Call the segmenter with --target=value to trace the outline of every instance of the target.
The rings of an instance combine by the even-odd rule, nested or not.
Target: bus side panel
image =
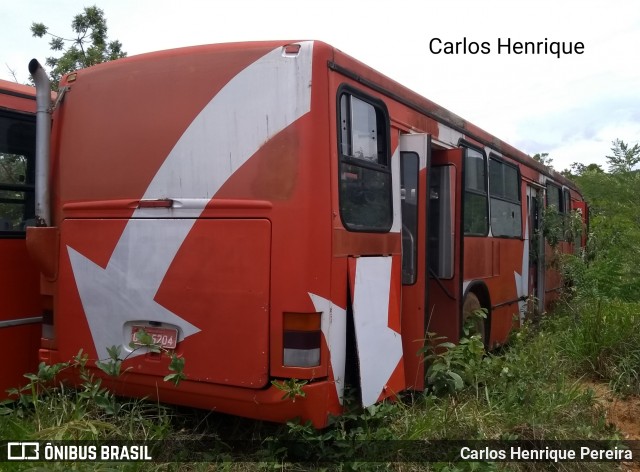
[[[528,260],[524,261],[523,254],[525,247],[523,240],[515,238],[499,238],[465,238],[465,279],[482,279],[488,288],[492,307],[490,324],[491,328],[490,346],[495,343],[503,344],[507,338],[510,331],[518,325],[520,297],[527,294],[521,293],[523,286],[523,276],[528,281]]]
[[[0,358],[4,360],[0,373],[0,400],[7,398],[6,389],[26,384],[23,374],[37,371],[37,355],[40,339],[42,310],[39,293],[39,272],[27,253],[24,232],[25,226],[32,221],[34,208],[33,201],[33,191],[35,139],[35,88],[0,80],[0,199],[6,199],[0,202]]]
[[[40,323],[8,327],[0,329],[0,355],[4,359],[0,381],[0,400],[11,398],[6,391],[11,388],[16,388],[24,386],[28,381],[23,374],[37,372],[38,366],[38,347],[40,339],[41,329]]]
[[[38,291],[39,285],[39,274],[26,252],[25,239],[2,239],[0,243],[0,301],[0,358],[5,360],[0,376],[0,399],[6,398],[5,390],[27,383],[22,374],[37,371],[37,354],[40,340],[41,326],[40,322],[33,323],[32,317],[38,319],[41,314],[40,299]],[[15,323],[21,324],[11,326]]]

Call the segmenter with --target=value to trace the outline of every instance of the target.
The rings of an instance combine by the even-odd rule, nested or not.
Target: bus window
[[[489,162],[490,190],[491,220],[491,227],[493,236],[512,237],[522,237],[521,210],[520,180],[517,168],[497,159],[491,158]]]
[[[485,157],[482,153],[470,148],[465,148],[464,175],[464,206],[463,210],[464,214],[464,235],[478,235],[485,236],[488,232],[488,216],[487,193]]]
[[[402,203],[401,207],[403,224],[402,229],[402,284],[409,285],[416,283],[417,273],[417,249],[418,227],[418,189],[419,157],[417,153],[413,152],[401,152],[401,195]]]
[[[3,112],[0,115],[0,236],[9,237],[24,236],[25,227],[28,222],[34,218],[35,205],[34,200],[34,187],[35,171],[34,167],[35,151],[35,121],[30,117]]]
[[[562,213],[564,208],[561,204],[562,198],[562,189],[554,184],[547,183],[546,196],[547,202],[547,207],[555,206],[556,210],[560,213]]]
[[[557,214],[557,221],[551,220],[545,223],[551,228],[555,228],[556,233],[553,237],[559,241],[567,241],[567,230],[569,226],[570,208],[571,201],[568,190],[563,190],[560,186],[547,182],[547,186],[546,190],[547,196],[547,208],[555,207]],[[550,213],[553,215],[556,213]]]
[[[352,94],[344,92],[339,95],[339,121],[340,127],[339,140],[340,162],[340,212],[343,224],[348,230],[386,232],[390,230],[393,220],[391,175],[389,157],[389,123],[384,105],[380,102],[357,97]]]
[[[563,192],[563,211],[561,211],[567,215],[570,214],[571,210],[571,200],[570,193],[568,189],[564,189]]]

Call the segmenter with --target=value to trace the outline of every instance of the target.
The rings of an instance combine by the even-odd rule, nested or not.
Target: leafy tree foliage
[[[50,77],[54,88],[64,74],[100,63],[120,58],[126,57],[127,53],[123,51],[120,41],[108,41],[107,32],[107,25],[103,10],[95,6],[91,7],[85,7],[83,13],[77,14],[74,18],[71,25],[75,38],[66,38],[50,33],[47,26],[42,23],[32,23],[31,28],[32,36],[41,38],[48,35],[51,39],[49,43],[51,50],[57,53],[62,52],[59,57],[48,57],[45,64],[51,68]]]
[[[552,168],[552,166],[553,158],[549,157],[549,153],[538,153],[534,155],[533,154],[532,158],[537,161],[546,166],[547,167]]]
[[[610,156],[606,156],[609,166],[609,170],[613,173],[624,173],[632,171],[635,166],[640,162],[640,145],[636,144],[630,148],[624,141],[617,139],[613,142],[613,146],[611,149],[614,155]]]
[[[615,140],[613,149],[615,156],[608,156],[612,172],[604,172],[597,166],[572,166],[577,175],[572,175],[590,205],[590,235],[588,249],[589,267],[580,274],[579,284],[585,285],[598,297],[618,298],[630,301],[640,301],[640,172],[632,169],[640,159],[638,145],[630,147],[623,141]]]
[[[570,169],[566,169],[560,173],[569,179],[573,179],[586,173],[604,173],[604,170],[599,165],[594,163],[587,165],[577,162],[571,163]]]

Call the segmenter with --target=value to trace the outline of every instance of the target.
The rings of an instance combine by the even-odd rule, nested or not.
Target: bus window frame
[[[492,216],[490,218],[489,224],[490,224],[492,236],[498,238],[524,240],[524,231],[522,225],[522,179],[519,165],[507,161],[500,156],[490,152],[488,160],[488,172],[487,176],[489,180],[488,189],[489,199],[490,215],[492,215],[491,206],[491,200],[493,199],[505,202],[513,205],[517,205],[520,209],[520,216],[519,221],[520,235],[496,235],[493,230]],[[517,181],[516,185],[517,193],[517,201],[501,196],[493,196],[491,189],[491,162],[492,160],[504,166],[508,166],[516,170]]]
[[[386,105],[384,101],[373,97],[358,89],[347,84],[342,84],[337,88],[336,99],[336,116],[338,159],[338,201],[340,218],[343,226],[349,232],[388,233],[393,225],[394,214],[393,201],[393,180],[391,164],[391,120]],[[389,177],[385,199],[385,208],[388,218],[384,225],[359,225],[347,220],[344,214],[343,207],[345,195],[343,193],[343,170],[344,165],[357,167],[367,171],[378,172]],[[343,96],[353,97],[373,107],[376,112],[376,121],[380,117],[385,129],[381,132],[377,131],[377,135],[384,138],[382,155],[378,154],[378,162],[353,156],[347,155],[343,152],[342,113],[341,101]],[[349,123],[349,134],[352,129],[351,121]],[[347,118],[351,119],[350,111]],[[379,150],[382,145],[378,144]],[[380,160],[385,161],[380,164]]]
[[[402,273],[402,284],[406,286],[416,284],[418,277],[418,257],[419,221],[419,208],[420,180],[419,176],[420,170],[420,157],[416,151],[400,151],[400,174],[402,229],[403,248],[402,259],[403,272]],[[405,171],[410,170],[415,171],[415,203],[412,210],[413,222],[415,224],[411,227],[405,224],[405,215],[408,208],[406,189]],[[405,262],[404,239],[406,234],[411,235],[411,246],[412,264],[413,272],[405,274]],[[415,162],[407,163],[408,158]],[[408,278],[404,278],[406,274]]]
[[[545,207],[549,208],[550,204],[549,200],[550,188],[554,188],[557,192],[558,196],[558,202],[556,210],[560,213],[564,214],[564,206],[563,199],[564,197],[561,186],[549,180],[545,184]],[[556,203],[550,203],[554,205]]]
[[[0,182],[0,191],[13,191],[22,193],[23,197],[14,201],[8,201],[13,199],[4,199],[0,197],[0,199],[5,200],[7,204],[13,204],[22,205],[23,223],[22,229],[14,229],[10,230],[0,229],[0,239],[26,239],[26,226],[29,221],[35,218],[35,133],[36,119],[34,115],[22,112],[10,110],[0,109],[0,119],[10,120],[14,122],[20,121],[33,126],[33,140],[24,143],[27,145],[31,144],[29,152],[25,153],[8,152],[12,149],[0,150],[0,153],[11,154],[24,157],[26,162],[25,177],[24,183]],[[0,214],[0,219],[4,219],[2,214]]]
[[[462,158],[462,165],[463,165],[461,178],[462,188],[461,196],[462,200],[461,205],[462,210],[461,221],[462,222],[461,229],[462,237],[488,237],[490,229],[489,187],[488,176],[488,160],[485,150],[466,141],[460,140],[459,144],[464,150]],[[465,228],[465,203],[467,192],[484,197],[485,201],[485,231],[481,233],[466,232]],[[478,191],[474,189],[467,189],[467,154],[469,150],[477,152],[482,156],[484,171],[484,185],[485,189],[484,193]]]

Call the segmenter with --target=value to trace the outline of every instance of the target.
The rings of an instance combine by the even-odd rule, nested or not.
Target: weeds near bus
[[[270,383],[275,387],[283,392],[284,392],[282,399],[291,399],[294,403],[297,398],[303,398],[307,395],[302,388],[309,382],[306,380],[302,380],[291,378],[292,379],[281,380],[283,381],[274,380]]]
[[[345,391],[345,404],[348,410],[342,415],[331,418],[327,429],[318,432],[310,423],[302,424],[296,421],[287,422],[286,430],[277,435],[267,438],[271,448],[271,459],[278,458],[278,462],[288,461],[298,461],[340,464],[343,470],[363,470],[380,469],[380,467],[367,461],[366,458],[381,457],[393,458],[394,451],[389,449],[390,442],[397,439],[392,426],[403,408],[402,403],[392,403],[387,401],[364,408],[357,406],[356,391]]]
[[[609,383],[614,390],[624,395],[640,395],[640,347],[639,343],[640,323],[640,303],[615,300],[597,299],[574,297],[571,301],[559,309],[567,314],[557,319],[549,327],[560,333],[565,341],[562,348],[566,356],[570,359],[578,373]]]
[[[426,355],[425,360],[428,366],[426,374],[428,384],[436,395],[441,395],[445,393],[453,393],[476,383],[474,372],[478,365],[482,360],[485,353],[484,346],[479,335],[474,335],[469,338],[462,338],[457,345],[450,342],[439,342],[446,338],[437,336],[433,333],[428,333],[428,339],[429,347],[425,348]]]
[[[568,341],[589,335],[570,332],[566,327],[581,329],[572,313],[563,311],[558,317],[545,317],[535,329],[528,325],[514,335],[509,346],[499,353],[485,353],[480,338],[472,334],[457,345],[441,351],[434,362],[447,365],[463,379],[463,386],[452,391],[445,387],[451,383],[446,380],[437,395],[434,390],[402,397],[396,403],[384,402],[367,408],[355,407],[357,392],[348,390],[345,397],[353,397],[345,414],[332,419],[328,429],[317,431],[310,425],[291,421],[288,425],[276,427],[254,426],[247,428],[248,421],[223,417],[206,427],[206,434],[220,434],[224,431],[236,431],[251,440],[258,439],[262,445],[248,459],[261,461],[253,464],[228,463],[223,466],[232,470],[255,470],[267,467],[289,468],[289,461],[307,460],[333,464],[343,470],[384,469],[404,470],[402,463],[394,465],[393,461],[403,458],[403,451],[375,450],[386,447],[389,440],[418,440],[457,439],[595,439],[614,438],[616,433],[607,424],[590,391],[581,387],[576,378],[585,374],[580,361],[579,340],[572,344]],[[3,437],[31,438],[100,439],[161,439],[183,434],[188,428],[177,410],[138,401],[133,402],[116,399],[112,415],[99,405],[102,387],[89,381],[85,396],[65,390],[54,396],[38,395],[34,397],[42,424],[32,432],[7,433],[12,423],[0,418],[0,432]],[[500,470],[496,463],[468,463],[431,464],[423,469],[441,471]],[[39,376],[33,379],[36,388],[50,389],[47,379],[52,379],[64,367],[44,366]],[[21,420],[17,412],[21,410],[23,423],[31,426],[33,406],[27,398],[25,407],[9,408],[13,422]],[[613,470],[614,465],[566,463],[562,470]],[[198,437],[203,415],[211,414],[202,412],[193,419],[193,437]],[[589,333],[603,321],[595,319],[582,324]],[[374,454],[389,459],[380,464],[366,461]],[[510,464],[510,470],[527,470],[527,464]],[[140,466],[140,470],[157,470],[157,464]],[[295,392],[304,380],[292,383],[290,391]],[[640,329],[630,332],[637,339]],[[82,365],[85,356],[79,355],[78,363]]]
[[[483,308],[472,313],[465,321],[463,328],[464,337],[456,344],[446,341],[445,338],[429,332],[425,341],[425,347],[420,350],[419,355],[421,355],[428,366],[426,374],[428,384],[435,394],[452,393],[461,390],[465,387],[477,383],[474,373],[478,365],[482,361],[485,354],[485,348],[482,340],[477,330],[478,323],[483,323],[487,316],[487,310]]]
[[[174,383],[177,387],[181,381],[187,379],[184,373],[185,359],[179,356],[172,350],[162,348],[160,344],[155,343],[151,335],[140,329],[136,334],[138,342],[128,345],[133,350],[121,359],[122,351],[121,346],[112,346],[107,349],[109,359],[105,361],[99,360],[95,362],[97,367],[111,377],[118,377],[121,373],[121,367],[123,362],[138,350],[145,349],[152,353],[163,354],[169,357],[170,361],[168,369],[172,372],[164,377],[164,381]]]
[[[71,361],[49,365],[41,363],[36,373],[28,373],[23,376],[29,381],[23,387],[8,390],[9,395],[15,399],[0,403],[0,416],[19,418],[25,421],[33,420],[34,434],[36,438],[81,440],[105,438],[134,439],[148,439],[159,435],[155,430],[163,431],[168,420],[165,408],[158,405],[148,404],[141,400],[121,401],[102,384],[102,379],[94,376],[87,364],[89,360],[88,355],[81,350]],[[173,372],[165,376],[165,380],[177,384],[187,376],[183,373],[184,359],[159,347],[151,342],[151,337],[142,332],[133,350],[147,349],[153,352],[164,353],[170,357],[169,370]],[[121,348],[114,346],[108,349],[108,359],[95,361],[97,367],[111,377],[118,378],[122,373],[122,367]],[[64,372],[80,379],[75,388],[69,388],[65,383],[56,381]],[[128,428],[116,428],[124,424]]]
[[[574,210],[569,213],[561,213],[555,205],[543,207],[541,219],[542,235],[553,251],[554,257],[550,264],[560,266],[562,262],[561,259],[562,255],[559,249],[559,244],[564,241],[572,243],[574,242],[579,245],[579,240],[585,230],[583,226],[582,216],[579,212]]]
[[[29,383],[19,389],[11,389],[8,393],[16,398],[16,402],[5,401],[0,412],[4,415],[15,415],[20,418],[33,418],[36,434],[55,439],[93,439],[109,432],[114,427],[110,423],[99,420],[96,414],[99,410],[110,417],[120,413],[120,405],[113,394],[101,385],[101,380],[94,377],[86,367],[88,356],[81,351],[71,361],[49,365],[41,362],[37,373],[24,374]],[[66,370],[75,370],[81,379],[80,385],[75,390],[70,390],[63,383],[56,384],[55,379]]]

